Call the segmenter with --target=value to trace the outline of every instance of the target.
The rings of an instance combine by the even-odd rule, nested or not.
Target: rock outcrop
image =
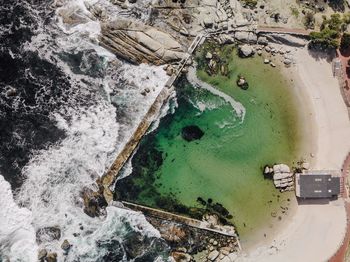
[[[308,42],[308,41],[302,38],[290,35],[284,34],[267,34],[265,37],[269,42],[279,44],[291,46],[296,47],[304,47]]]
[[[157,65],[174,62],[178,61],[186,57],[186,54],[183,47],[170,35],[154,27],[142,24],[138,22],[126,19],[121,19],[102,24],[102,27],[100,40],[100,44],[122,58],[136,64],[144,63],[148,63]]]
[[[287,165],[283,164],[277,164],[279,165],[275,165],[271,168],[267,165],[264,170],[264,175],[267,176],[272,176],[273,178],[274,184],[276,188],[280,189],[281,192],[294,190],[294,175],[293,173]]]
[[[237,31],[235,34],[235,39],[242,42],[255,43],[253,44],[257,43],[257,41],[258,39],[256,34],[252,32]]]
[[[254,54],[254,50],[253,47],[250,46],[246,44],[239,47],[239,56],[243,58],[249,57],[253,55]]]
[[[36,235],[36,239],[37,243],[49,242],[55,240],[59,240],[61,237],[61,232],[60,228],[55,226],[56,227],[44,227],[37,230]]]

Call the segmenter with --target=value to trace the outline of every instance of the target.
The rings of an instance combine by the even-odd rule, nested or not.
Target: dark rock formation
[[[71,245],[67,239],[65,239],[61,245],[61,247],[64,251],[65,253],[69,253],[68,252],[71,247]]]
[[[57,253],[49,253],[46,257],[46,262],[57,262]]]
[[[199,140],[204,134],[204,133],[199,127],[194,125],[190,125],[183,128],[181,134],[183,139],[184,139],[189,142],[195,140]]]
[[[61,236],[61,231],[59,227],[45,227],[37,230],[36,235],[36,239],[37,243],[50,242],[54,240],[59,240]]]
[[[38,254],[38,259],[40,262],[44,261],[45,257],[46,259],[47,254],[47,250],[45,249],[41,249]]]
[[[103,188],[99,179],[97,183],[100,189],[96,192],[89,188],[85,187],[82,192],[81,195],[83,199],[84,203],[84,212],[91,217],[95,217],[101,215],[103,208],[107,206],[107,203],[104,197],[103,192]]]

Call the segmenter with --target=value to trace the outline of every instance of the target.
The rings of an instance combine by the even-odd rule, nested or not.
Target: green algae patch
[[[198,74],[199,78],[232,97],[244,106],[246,113],[243,121],[237,114],[231,105],[209,91],[191,86],[184,78],[179,81],[176,88],[176,102],[178,106],[174,108],[174,112],[161,119],[157,129],[144,137],[137,152],[132,160],[133,172],[129,177],[119,180],[116,186],[117,197],[123,199],[199,218],[206,212],[213,212],[219,214],[222,220],[235,225],[243,242],[252,234],[279,223],[289,212],[291,193],[280,194],[274,187],[271,180],[263,179],[262,170],[265,164],[284,163],[291,165],[297,160],[301,150],[299,120],[294,98],[289,88],[289,84],[277,69],[264,64],[261,57],[241,59],[236,55],[236,50],[231,46],[219,47],[212,44],[203,46],[199,52],[198,65]],[[197,126],[204,133],[199,140],[187,141],[180,135],[185,126]],[[216,72],[208,72],[207,61],[204,57],[208,49],[219,58]],[[246,91],[238,87],[236,83],[238,75],[244,76],[250,87]]]

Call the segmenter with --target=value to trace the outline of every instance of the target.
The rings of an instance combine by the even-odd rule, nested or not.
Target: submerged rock
[[[204,133],[199,127],[194,125],[190,125],[183,128],[181,134],[183,139],[184,139],[189,142],[195,140],[199,140],[204,134]]]

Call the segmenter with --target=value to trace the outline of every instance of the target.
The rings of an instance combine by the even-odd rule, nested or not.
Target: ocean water
[[[300,158],[301,150],[300,118],[295,99],[289,88],[290,84],[276,69],[264,64],[262,58],[240,59],[232,49],[227,57],[230,70],[229,77],[220,76],[210,76],[202,70],[197,70],[198,78],[194,75],[196,70],[190,70],[189,81],[184,79],[177,84],[176,107],[174,112],[169,114],[160,121],[159,128],[145,138],[133,159],[133,171],[129,177],[118,182],[116,186],[117,196],[148,205],[181,212],[185,210],[182,206],[201,208],[196,198],[210,199],[223,205],[234,217],[230,220],[237,228],[242,244],[251,244],[253,234],[260,234],[257,238],[264,239],[264,233],[269,234],[270,230],[283,222],[289,212],[283,209],[291,207],[293,193],[281,193],[274,188],[272,181],[263,177],[263,168],[266,164],[285,163],[292,166]],[[189,125],[196,125],[204,132],[204,136],[199,140],[188,142],[181,137],[182,128]],[[249,83],[249,90],[243,90],[235,85],[238,74],[243,74]]]
[[[145,65],[134,66],[120,60],[98,45],[99,24],[93,20],[83,1],[62,1],[62,8],[55,7],[52,1],[0,0],[0,193],[0,261],[37,261],[37,251],[43,248],[58,254],[58,261],[127,261],[133,259],[137,261],[151,261],[167,257],[168,247],[160,238],[159,232],[149,225],[143,215],[111,206],[107,208],[105,217],[91,218],[83,213],[80,193],[84,187],[94,187],[94,181],[105,172],[144,114],[168,78],[162,68]],[[46,227],[59,227],[61,231],[60,240],[52,240],[47,236],[40,244],[36,240],[36,231]],[[62,10],[76,11],[80,18],[78,22],[66,24],[59,14]],[[135,8],[139,19],[147,19],[148,11],[144,7],[147,3],[141,1]],[[95,3],[108,7],[110,12],[119,14],[118,8],[104,1],[84,1],[89,4]],[[60,246],[65,238],[72,244],[69,254],[65,257]],[[147,87],[151,89],[150,94],[145,97],[140,92]],[[136,252],[129,249],[134,246],[138,247]]]

